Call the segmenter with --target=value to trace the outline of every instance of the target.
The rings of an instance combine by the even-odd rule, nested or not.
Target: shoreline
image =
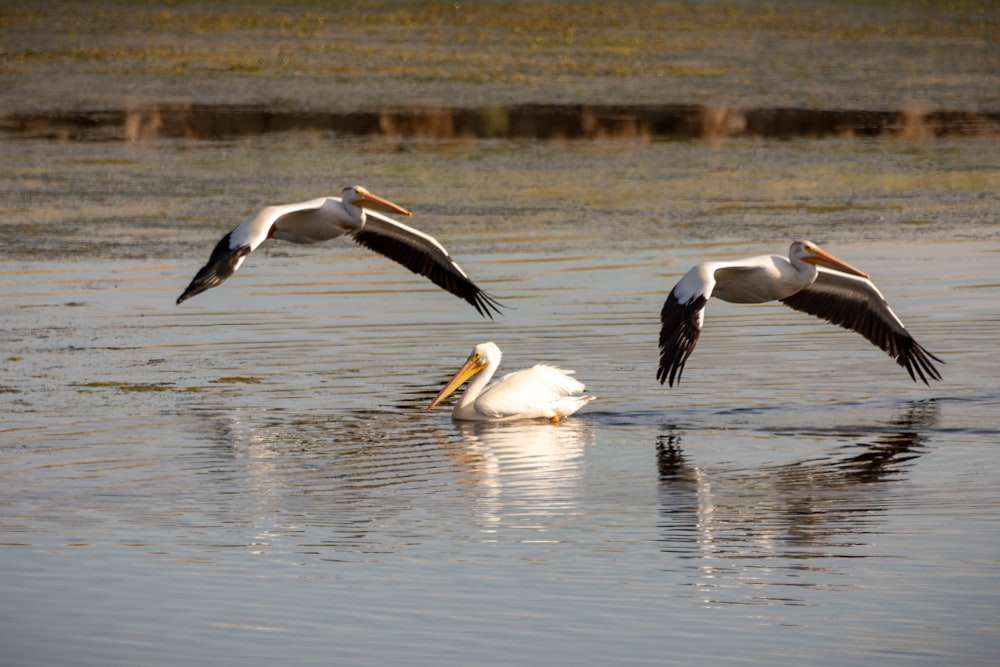
[[[131,108],[88,109],[0,115],[0,133],[38,139],[79,140],[140,140],[162,138],[209,140],[292,131],[322,131],[346,135],[408,137],[427,139],[537,139],[541,140],[608,139],[688,139],[759,138],[772,139],[842,137],[887,137],[913,140],[1000,135],[1000,112],[817,109],[799,108],[752,108],[672,104],[668,105],[532,104],[476,108],[423,106],[395,107],[347,112],[299,109],[282,105],[190,104],[144,104]]]

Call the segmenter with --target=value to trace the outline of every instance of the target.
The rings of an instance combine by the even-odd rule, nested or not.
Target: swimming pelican
[[[475,285],[435,238],[383,215],[379,212],[412,215],[409,211],[356,185],[344,188],[341,197],[323,197],[300,203],[269,206],[249,217],[222,238],[215,247],[207,263],[196,275],[187,288],[177,299],[177,304],[223,282],[239,268],[247,256],[268,238],[274,238],[298,244],[316,243],[348,235],[356,242],[397,262],[413,272],[426,277],[439,286],[473,305],[480,314],[492,318],[494,312],[499,313],[498,303],[488,294]]]
[[[867,274],[834,257],[810,241],[795,241],[790,246],[788,259],[780,256],[759,256],[728,262],[707,262],[696,265],[685,274],[672,290],[661,311],[660,360],[657,377],[660,382],[679,383],[682,371],[697,342],[703,322],[708,298],[715,297],[733,303],[760,303],[777,300],[794,309],[810,314],[860,334],[885,352],[907,371],[913,380],[942,379],[931,360],[944,363],[917,343],[888,305]]]
[[[455,421],[503,421],[537,419],[548,419],[554,423],[573,414],[596,397],[589,395],[579,395],[586,389],[583,384],[571,376],[574,371],[565,371],[549,365],[538,365],[502,376],[493,384],[486,386],[497,370],[503,353],[494,342],[486,342],[476,346],[465,363],[426,409],[433,408],[469,378],[478,375],[470,384],[454,408],[452,416]]]

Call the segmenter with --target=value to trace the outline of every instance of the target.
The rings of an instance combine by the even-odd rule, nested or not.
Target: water
[[[1000,479],[996,466],[1000,343],[996,140],[991,138],[556,142],[345,137],[309,131],[212,141],[64,142],[10,136],[0,144],[4,219],[0,455],[0,639],[4,664],[652,664],[996,664]],[[795,237],[807,237],[870,273],[921,344],[944,359],[942,383],[920,386],[865,340],[776,305],[710,304],[707,326],[678,388],[655,383],[658,308],[678,276],[699,259],[783,252]],[[468,305],[350,242],[259,250],[230,281],[177,307],[172,303],[224,232],[262,204],[309,199],[357,181],[416,212],[411,223],[441,239],[472,277],[509,307],[497,321],[482,320]],[[504,349],[503,371],[543,361],[574,369],[598,400],[562,424],[455,425],[446,408],[424,409],[474,344],[489,339]]]

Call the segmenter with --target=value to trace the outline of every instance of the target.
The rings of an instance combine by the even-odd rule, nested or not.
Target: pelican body
[[[441,244],[434,238],[381,213],[396,213],[408,216],[412,215],[407,209],[375,195],[360,185],[343,188],[341,197],[323,197],[299,203],[268,206],[246,219],[218,241],[207,263],[197,274],[177,300],[177,304],[222,283],[240,267],[248,255],[269,238],[300,244],[318,243],[347,235],[356,242],[391,259],[471,304],[481,315],[491,317],[500,312],[496,301],[474,284]]]
[[[828,253],[810,241],[795,241],[790,246],[788,258],[780,256],[759,256],[728,262],[705,262],[692,267],[673,288],[661,310],[660,359],[657,378],[660,382],[679,383],[682,371],[697,342],[703,323],[708,299],[713,297],[734,303],[762,303],[776,300],[792,308],[815,316],[859,334],[884,351],[906,370],[914,381],[940,380],[941,376],[931,360],[943,362],[925,349],[911,336],[867,274]]]
[[[487,387],[499,366],[502,354],[498,346],[491,341],[476,346],[464,364],[435,398],[427,409],[432,409],[467,380],[473,378],[468,387],[453,409],[452,418],[457,421],[505,421],[539,419],[547,419],[555,423],[573,414],[596,397],[591,395],[581,395],[586,386],[571,376],[573,372],[542,364],[504,375]]]

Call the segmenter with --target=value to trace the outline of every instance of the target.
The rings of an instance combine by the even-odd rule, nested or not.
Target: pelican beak
[[[845,273],[862,277],[866,279],[871,278],[868,274],[822,250],[816,247],[813,252],[813,256],[805,259],[805,261],[828,268]]]
[[[360,193],[361,199],[356,202],[358,206],[379,211],[385,213],[397,213],[412,217],[412,213],[406,209],[396,204],[369,192]]]
[[[475,357],[470,357],[460,369],[456,373],[427,408],[428,411],[433,408],[453,392],[467,380],[484,369],[488,365]]]

